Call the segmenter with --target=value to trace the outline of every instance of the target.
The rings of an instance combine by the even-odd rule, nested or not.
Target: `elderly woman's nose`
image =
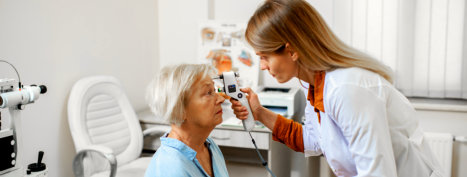
[[[225,101],[225,97],[220,94],[216,94],[218,95],[217,103],[221,103]]]

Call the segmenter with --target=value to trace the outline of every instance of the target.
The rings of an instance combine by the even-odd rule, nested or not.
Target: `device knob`
[[[25,105],[21,104],[18,104],[17,107],[18,110],[24,110],[25,109]]]
[[[37,163],[33,163],[28,165],[28,169],[32,170],[30,171],[32,172],[36,172],[41,171],[46,169],[46,165],[43,163],[41,163],[44,153],[43,151],[39,151],[38,157],[38,161]]]
[[[40,94],[43,94],[47,92],[47,87],[44,85],[40,85],[39,87],[41,91],[40,90]]]
[[[41,164],[41,163],[44,153],[43,151],[39,151],[38,157],[38,161],[37,164]]]

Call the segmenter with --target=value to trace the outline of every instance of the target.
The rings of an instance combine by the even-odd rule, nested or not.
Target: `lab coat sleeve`
[[[303,125],[303,135],[304,149],[305,157],[322,155],[322,151],[320,146],[319,141],[320,138],[318,134],[316,134],[316,123],[318,119],[316,112],[314,111],[314,107],[312,106],[311,105],[309,101],[306,102],[305,115],[306,119],[305,120],[305,125]]]
[[[382,98],[377,95],[376,91],[354,85],[345,85],[330,90],[328,105],[324,107],[332,116],[340,127],[344,136],[347,141],[351,155],[355,162],[358,176],[397,176],[397,172],[388,124],[387,118],[385,98]]]

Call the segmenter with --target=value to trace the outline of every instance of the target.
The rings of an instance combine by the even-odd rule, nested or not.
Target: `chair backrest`
[[[121,85],[116,78],[109,76],[91,76],[80,80],[76,82],[71,91],[68,103],[68,120],[70,127],[71,134],[73,138],[75,146],[77,152],[90,145],[100,145],[108,147],[112,149],[117,159],[118,166],[124,165],[140,156],[143,144],[143,134],[136,115],[127,97],[123,90]]]

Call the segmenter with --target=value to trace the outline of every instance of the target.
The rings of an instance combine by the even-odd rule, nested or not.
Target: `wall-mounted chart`
[[[218,73],[230,71],[238,72],[240,74],[239,83],[242,87],[250,87],[255,90],[258,86],[259,60],[254,51],[246,42],[244,36],[246,24],[242,23],[227,23],[211,21],[205,22],[199,24],[199,43],[198,58],[201,63],[210,63],[217,69]]]

